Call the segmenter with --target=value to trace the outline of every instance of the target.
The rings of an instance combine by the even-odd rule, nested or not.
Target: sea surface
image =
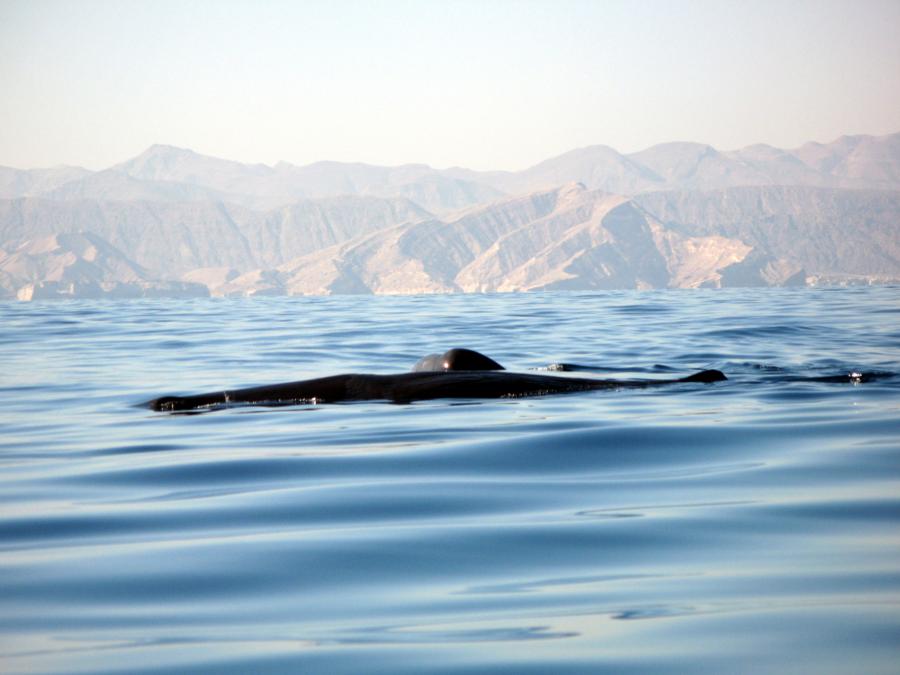
[[[898,673],[900,655],[900,287],[479,295],[0,303],[0,673],[120,673]],[[514,370],[570,363],[589,368],[578,375],[611,378],[673,378],[704,368],[721,368],[729,381],[498,400],[438,400],[404,405],[376,402],[217,409],[197,414],[156,413],[140,404],[160,395],[198,393],[347,372],[405,372],[421,356],[456,346],[478,349]]]

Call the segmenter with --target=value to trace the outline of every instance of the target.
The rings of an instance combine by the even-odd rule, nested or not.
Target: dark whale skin
[[[506,370],[503,366],[492,359],[476,351],[464,348],[453,348],[442,354],[430,354],[419,360],[412,368],[413,372],[442,371],[477,371]]]
[[[602,389],[637,388],[680,383],[712,383],[728,379],[720,370],[705,370],[681,379],[659,380],[604,380],[491,370],[440,370],[406,373],[394,375],[348,374],[228,391],[185,396],[165,396],[148,402],[150,409],[158,411],[187,411],[231,404],[288,405],[305,402],[330,403],[349,401],[382,400],[399,403],[436,399],[482,398],[489,399],[549,395]]]

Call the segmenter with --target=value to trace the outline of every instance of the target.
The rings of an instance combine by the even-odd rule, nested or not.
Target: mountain
[[[276,173],[275,169],[262,164],[247,164],[203,155],[190,150],[167,145],[156,144],[152,146],[136,157],[111,167],[113,171],[143,180],[177,182],[201,185],[224,192],[241,192],[245,183],[267,178]]]
[[[887,136],[844,136],[828,144],[810,143],[790,151],[761,144],[726,152],[698,143],[664,143],[626,156],[603,144],[570,151],[520,171],[476,171],[460,168],[440,170],[419,163],[388,167],[367,164],[322,161],[300,167],[283,161],[275,165],[247,164],[208,156],[175,146],[155,145],[131,159],[96,174],[73,166],[25,171],[0,167],[0,197],[44,196],[55,199],[93,198],[114,200],[147,199],[177,201],[217,200],[265,211],[301,200],[350,195],[409,199],[428,212],[439,214],[495,201],[507,195],[524,194],[573,182],[618,194],[631,195],[652,191],[700,189],[704,190],[755,185],[798,185],[863,189],[900,189],[900,133]]]
[[[657,145],[629,156],[632,160],[651,171],[660,177],[662,185],[669,189],[706,189],[730,185],[761,185],[770,182],[764,171],[720,152],[708,145],[678,142]]]
[[[790,185],[827,186],[834,182],[832,178],[805,164],[800,158],[788,151],[764,144],[756,144],[734,151],[723,153],[724,156],[736,162],[757,177],[760,185]],[[716,187],[731,187],[724,185],[720,185]]]
[[[74,167],[26,171],[0,168],[0,224],[0,294],[43,297],[163,292],[188,293],[202,286],[214,294],[479,292],[554,289],[644,288],[900,281],[900,133],[887,136],[844,136],[828,144],[812,143],[791,150],[760,144],[726,152],[699,143],[665,143],[626,156],[603,144],[573,150],[520,171],[439,170],[420,164],[383,167],[360,163],[320,162],[304,166],[248,164],[210,157],[185,149],[156,144],[135,158],[96,173]]]
[[[437,212],[453,210],[499,198],[503,193],[491,187],[444,175],[427,166],[410,164],[397,167],[381,167],[361,163],[319,162],[301,167],[283,161],[272,167],[260,164],[248,165],[201,155],[192,151],[169,146],[155,145],[137,157],[113,167],[111,171],[139,180],[204,188],[218,194],[220,199],[253,208],[267,209],[290,204],[299,200],[352,195],[361,195],[385,198],[409,198],[427,211]]]
[[[196,268],[224,266],[246,271],[262,266],[274,267],[299,255],[341,242],[358,235],[410,220],[421,220],[432,216],[407,200],[350,196],[298,202],[290,206],[263,212],[218,202],[181,202],[81,200],[63,201],[37,198],[0,201],[0,245],[7,249],[29,239],[61,233],[92,232],[129,255],[131,259],[163,278],[176,278]]]
[[[350,293],[436,293],[587,289],[688,287],[729,285],[729,278],[744,284],[764,285],[803,281],[803,272],[790,262],[759,253],[739,240],[718,236],[689,236],[667,228],[647,211],[629,198],[589,190],[579,183],[508,200],[475,210],[448,222],[433,220],[404,224],[374,232],[292,260],[264,277],[261,270],[211,290],[215,294],[232,295],[266,293],[313,294]]]
[[[198,201],[222,201],[225,196],[212,189],[194,184],[150,179],[138,179],[114,170],[105,170],[84,176],[62,184],[53,189],[42,192],[40,196],[54,200],[80,200],[89,199],[115,201],[170,201],[175,202]]]
[[[778,285],[803,284],[807,277],[854,280],[867,276],[900,280],[900,193],[797,187],[752,187],[706,192],[653,193],[629,199],[575,185],[471,210],[465,217],[449,222],[431,220],[388,228],[294,260],[280,267],[280,284],[287,293],[318,294],[346,292],[365,293],[522,291],[526,290]],[[240,292],[240,284],[232,284],[231,292]]]
[[[0,297],[17,297],[22,300],[43,299],[61,297],[90,297],[207,296],[208,291],[205,285],[157,280],[146,270],[129,259],[120,251],[96,235],[85,232],[62,234],[26,241],[14,250],[0,252]]]
[[[510,194],[522,193],[570,182],[581,182],[589,188],[630,195],[654,191],[713,189],[745,186],[790,185],[860,189],[900,189],[900,133],[887,136],[845,136],[827,144],[810,143],[791,151],[760,144],[733,151],[719,151],[709,145],[681,142],[659,144],[639,152],[623,155],[606,146],[591,146],[562,154],[519,172],[479,172],[458,168],[448,169],[445,174],[491,186]]]
[[[560,193],[554,190],[505,201],[490,207],[475,210],[449,223],[433,220],[396,227],[356,238],[347,243],[297,259],[281,267],[279,271],[291,278],[286,287],[294,293],[335,292],[403,292],[449,292],[463,290],[454,283],[458,272],[504,235],[548,216],[560,207]]]
[[[646,194],[634,198],[641,207],[655,215],[666,227],[686,236],[707,236],[715,234],[739,240],[768,255],[781,257],[792,261],[812,274],[830,276],[872,275],[900,278],[900,192],[781,186],[746,187],[709,191],[686,191]]]
[[[506,191],[512,193],[548,188],[575,182],[580,183],[591,189],[598,189],[617,194],[630,194],[664,187],[665,181],[651,169],[638,163],[607,146],[597,145],[571,151],[559,156],[542,162],[530,168],[512,175],[501,183]]]
[[[830,144],[808,143],[793,151],[794,155],[812,169],[829,176],[834,180],[848,187],[897,189],[900,184],[900,132],[889,136],[877,137],[859,135],[842,137]]]

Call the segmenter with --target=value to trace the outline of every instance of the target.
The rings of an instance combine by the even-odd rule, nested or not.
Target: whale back
[[[463,348],[453,348],[441,354],[430,354],[419,360],[413,367],[413,372],[462,371],[477,371],[506,370],[503,366],[486,356],[476,351]]]

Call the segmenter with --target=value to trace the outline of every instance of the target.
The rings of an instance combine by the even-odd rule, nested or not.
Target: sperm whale
[[[381,400],[399,403],[436,399],[485,398],[489,399],[549,395],[602,389],[639,388],[680,383],[712,383],[728,379],[720,370],[704,370],[683,378],[662,380],[609,380],[511,372],[492,359],[474,350],[455,348],[441,354],[431,354],[419,360],[411,372],[398,374],[345,374],[255,387],[182,396],[163,396],[147,403],[155,411],[186,411],[225,406],[229,404],[286,405],[308,402],[327,403],[350,401]]]

